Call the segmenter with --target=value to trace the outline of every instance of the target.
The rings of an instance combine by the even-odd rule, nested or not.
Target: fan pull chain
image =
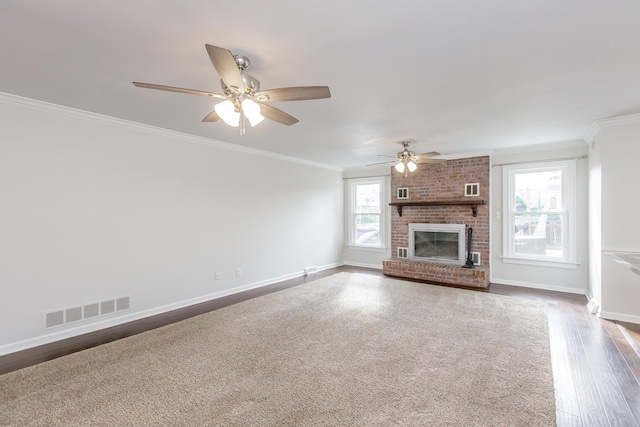
[[[244,136],[245,134],[245,117],[242,106],[241,108],[240,106],[240,115],[239,124],[240,132],[240,136]]]

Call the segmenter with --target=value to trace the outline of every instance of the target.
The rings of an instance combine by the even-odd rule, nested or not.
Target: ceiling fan
[[[269,102],[309,100],[331,98],[330,89],[326,86],[316,86],[290,87],[264,90],[260,90],[260,82],[255,78],[243,72],[249,67],[250,61],[246,56],[234,55],[228,50],[217,46],[206,44],[206,50],[216,70],[220,77],[223,94],[147,83],[132,82],[138,87],[212,97],[223,100],[215,105],[213,111],[203,118],[202,122],[214,122],[221,119],[226,123],[231,126],[240,128],[240,135],[245,135],[245,117],[252,127],[260,123],[265,117],[288,126],[296,124],[299,120],[285,112],[266,103]]]
[[[367,166],[389,163],[400,173],[404,173],[404,177],[407,178],[409,172],[416,171],[418,163],[433,163],[445,161],[441,159],[432,159],[430,158],[441,154],[437,152],[430,152],[416,155],[414,151],[409,150],[410,141],[402,141],[403,150],[397,153],[397,157],[382,155],[378,156],[390,157],[395,159],[394,161],[384,162],[371,164]]]

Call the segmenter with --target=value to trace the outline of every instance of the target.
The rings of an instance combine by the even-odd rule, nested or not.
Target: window
[[[350,180],[350,189],[349,193],[350,203],[349,234],[349,243],[351,246],[367,248],[384,248],[384,177],[374,177],[376,178],[356,179]]]
[[[505,211],[504,220],[504,258],[506,262],[520,262],[544,265],[567,263],[575,264],[575,160],[567,161],[544,162],[505,166],[503,170]]]

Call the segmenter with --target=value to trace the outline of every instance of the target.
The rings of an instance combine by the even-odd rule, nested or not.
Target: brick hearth
[[[489,284],[489,271],[488,267],[478,266],[472,269],[462,268],[461,266],[411,261],[405,259],[395,258],[383,261],[383,271],[385,275],[415,279],[437,284],[445,284],[479,288],[487,288]]]

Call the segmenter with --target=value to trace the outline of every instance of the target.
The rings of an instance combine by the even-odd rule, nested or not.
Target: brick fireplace
[[[391,182],[392,203],[407,203],[399,209],[394,206],[391,210],[391,239],[393,258],[383,261],[383,273],[387,275],[422,280],[432,283],[479,288],[486,288],[489,284],[489,190],[490,160],[488,156],[482,156],[435,163],[419,164],[418,169],[406,177],[392,169]],[[415,261],[405,258],[397,258],[398,248],[407,248],[409,244],[409,224],[417,223],[448,224],[464,224],[472,229],[472,252],[479,253],[480,263],[470,270],[461,266],[434,262]],[[477,192],[471,191],[474,196],[465,196],[465,188],[466,184],[477,184]],[[398,188],[408,188],[408,199],[397,199]],[[433,202],[424,205],[415,202]]]

